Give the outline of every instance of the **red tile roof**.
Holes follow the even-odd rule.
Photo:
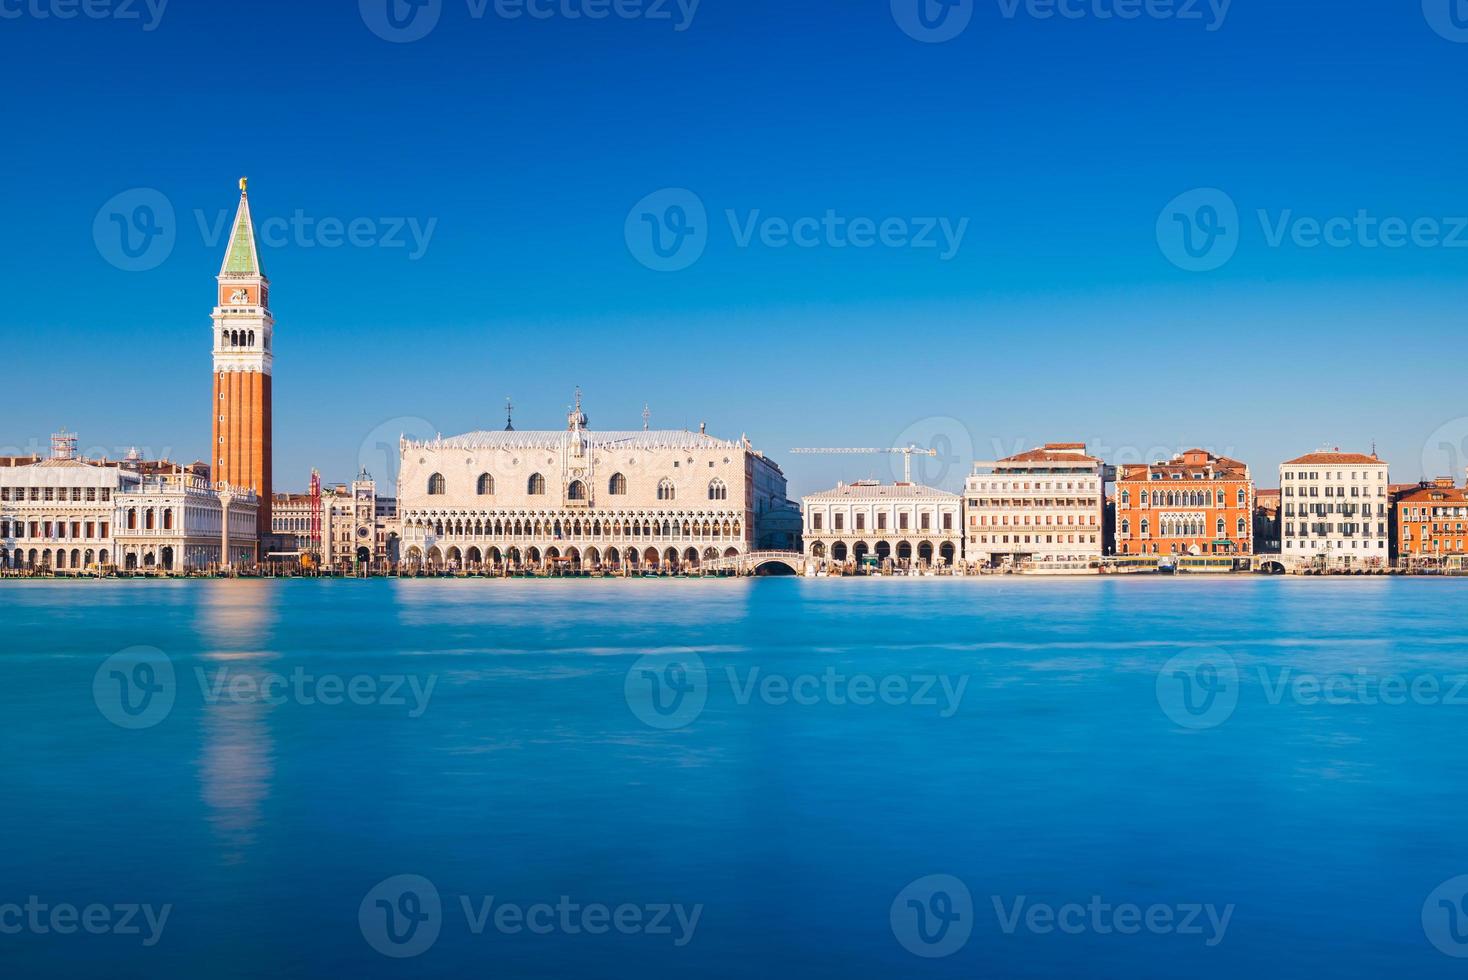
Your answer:
[[[1100,460],[1085,454],[1086,443],[1047,443],[1042,447],[1007,457],[999,461],[1004,463],[1019,462],[1101,462]]]
[[[1397,499],[1397,503],[1429,503],[1433,502],[1456,503],[1468,503],[1468,489],[1460,488],[1447,488],[1431,486],[1427,486],[1405,493]]]
[[[1355,453],[1336,452],[1315,452],[1287,461],[1283,465],[1347,464],[1345,465],[1384,464],[1378,456]]]

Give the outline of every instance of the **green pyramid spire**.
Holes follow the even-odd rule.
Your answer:
[[[220,275],[247,276],[264,276],[259,259],[247,193],[247,181],[243,177],[240,182],[241,196],[238,212],[232,229],[228,251]]]

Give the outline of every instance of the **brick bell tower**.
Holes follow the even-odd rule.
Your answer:
[[[241,179],[238,211],[230,234],[228,249],[218,279],[217,305],[213,312],[213,342],[212,481],[254,491],[259,501],[257,532],[262,538],[271,532],[273,318],[269,308],[269,284],[260,261],[247,194],[247,180]]]

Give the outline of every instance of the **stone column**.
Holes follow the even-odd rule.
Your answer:
[[[221,507],[221,569],[228,570],[231,566],[229,547],[229,509],[233,498],[233,494],[228,485],[224,483],[219,491],[218,495]]]

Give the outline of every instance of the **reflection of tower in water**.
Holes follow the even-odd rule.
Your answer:
[[[204,644],[197,667],[203,672],[200,757],[199,764],[200,794],[227,861],[241,862],[254,844],[274,774],[274,747],[267,716],[274,708],[256,697],[234,700],[229,695],[230,682],[246,677],[251,692],[260,692],[277,654],[264,648],[269,627],[273,621],[273,591],[269,583],[254,581],[221,581],[204,584],[199,632]]]

